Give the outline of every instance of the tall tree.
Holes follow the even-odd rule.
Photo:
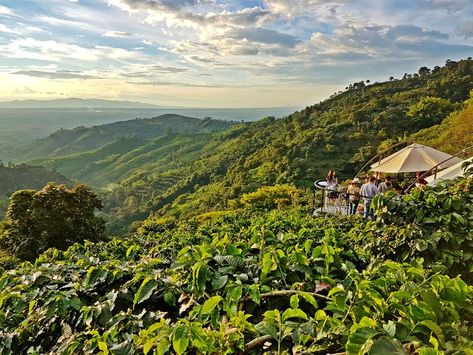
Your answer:
[[[23,260],[32,260],[42,252],[51,247],[65,249],[72,244],[86,240],[98,241],[104,238],[105,224],[103,219],[95,216],[95,209],[102,209],[102,202],[86,185],[77,185],[72,189],[68,189],[63,185],[51,183],[39,191],[31,190],[21,190],[16,192],[11,196],[7,214],[7,220],[0,231],[0,249]]]

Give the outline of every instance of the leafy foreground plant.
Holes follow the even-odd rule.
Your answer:
[[[402,196],[378,196],[373,202],[377,209],[378,221],[361,228],[357,237],[354,229],[351,233],[354,240],[358,239],[362,249],[368,249],[374,256],[385,259],[387,258],[399,261],[410,260],[414,258],[423,258],[426,265],[435,267],[452,276],[461,275],[466,280],[473,283],[473,178],[454,181],[448,181],[441,183],[434,187],[413,190],[411,194]]]
[[[114,240],[106,243],[75,245],[66,251],[51,250],[42,255],[34,264],[24,263],[15,270],[5,271],[0,278],[0,350],[1,354],[20,353],[52,353],[153,354],[177,353],[227,354],[231,353],[324,354],[345,352],[349,354],[473,354],[473,289],[459,278],[453,278],[424,269],[420,260],[402,264],[390,261],[375,262],[368,266],[353,252],[346,235],[358,221],[351,219],[315,219],[296,212],[272,212],[266,215],[251,217],[226,217],[199,227],[162,232],[159,239],[152,234],[127,240]]]

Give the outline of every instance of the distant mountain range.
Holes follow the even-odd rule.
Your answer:
[[[116,101],[97,99],[68,98],[66,99],[44,100],[19,100],[4,102],[0,102],[0,108],[142,108],[140,109],[147,108],[151,109],[156,108],[163,108],[160,106],[138,102],[124,101]]]

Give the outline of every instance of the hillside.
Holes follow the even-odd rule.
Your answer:
[[[137,119],[90,127],[80,127],[70,130],[59,130],[45,138],[38,140],[27,147],[21,152],[20,156],[23,160],[56,156],[62,156],[72,154],[76,154],[93,150],[115,142],[120,139],[136,139],[145,140],[157,138],[172,133],[204,133],[224,130],[235,124],[234,122],[210,119],[201,119],[169,114],[147,119]]]
[[[412,135],[412,139],[418,142],[452,154],[456,154],[466,148],[473,147],[473,100],[469,100],[468,105],[465,109],[446,118],[440,125],[436,125],[427,129],[422,130]],[[467,152],[467,157],[473,155],[473,149]]]
[[[0,162],[0,221],[2,218],[6,208],[9,196],[15,191],[25,189],[40,189],[49,182],[57,182],[57,183],[70,185],[71,183],[69,179],[53,170],[40,166],[29,166],[24,164],[18,165],[10,164],[12,165],[6,166]]]
[[[202,121],[178,116],[179,127],[195,127],[181,130],[174,125],[176,116],[169,116],[147,120],[136,120],[89,128],[79,128],[68,131],[59,131],[25,150],[25,157],[42,157],[34,162],[42,162],[69,176],[96,186],[108,186],[102,197],[113,224],[123,228],[153,213],[185,218],[203,213],[230,209],[242,194],[252,192],[264,185],[289,184],[302,188],[310,188],[314,180],[325,176],[328,169],[335,169],[341,178],[350,178],[384,145],[405,139],[425,128],[437,126],[454,111],[462,110],[473,86],[473,59],[457,61],[447,61],[445,66],[432,69],[420,68],[419,73],[407,74],[402,78],[380,83],[357,82],[348,86],[345,91],[336,93],[326,100],[281,119],[268,118],[252,123],[230,127],[230,123],[212,120]],[[199,137],[186,134],[223,130],[219,133],[202,133]],[[468,124],[468,115],[461,123]]]
[[[463,60],[458,62],[449,61],[444,67],[420,74],[407,75],[402,79],[368,85],[358,82],[327,100],[282,119],[269,118],[244,126],[234,127],[216,137],[218,144],[204,151],[200,158],[189,164],[157,175],[131,175],[104,197],[109,210],[120,222],[138,220],[149,211],[159,211],[156,215],[166,214],[184,218],[206,212],[231,209],[233,200],[262,186],[278,183],[287,183],[302,187],[311,187],[314,180],[325,176],[328,169],[336,169],[340,177],[351,178],[376,152],[379,145],[386,141],[399,141],[422,128],[440,122],[452,111],[461,109],[473,88],[473,60]],[[438,106],[425,122],[416,121],[417,117],[410,117],[409,113],[426,97],[437,98]],[[162,186],[162,181],[170,181],[169,186]]]

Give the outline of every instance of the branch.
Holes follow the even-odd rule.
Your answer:
[[[254,339],[246,344],[245,343],[245,348],[244,353],[247,353],[255,348],[259,347],[260,346],[266,342],[273,339],[272,336],[268,335],[266,335]]]

